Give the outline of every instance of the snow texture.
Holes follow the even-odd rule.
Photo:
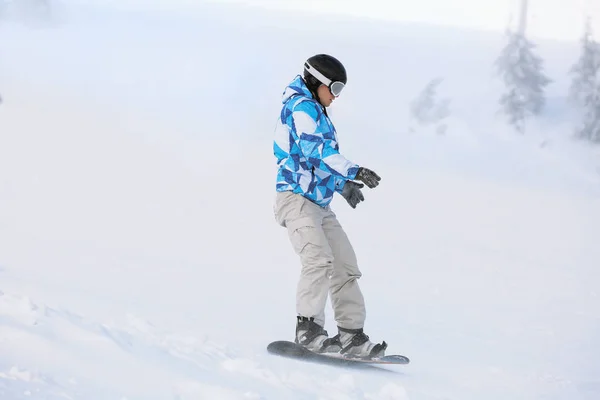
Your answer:
[[[504,87],[493,75],[493,64],[505,43],[500,33],[259,10],[239,5],[164,3],[161,10],[112,2],[65,2],[52,9],[51,17],[0,20],[0,395],[0,399],[171,400],[206,399],[239,400],[287,399],[350,400],[594,400],[600,398],[600,246],[600,155],[598,148],[572,138],[577,121],[569,105],[569,69],[581,51],[577,42],[538,42],[536,48],[553,83],[547,86],[545,109],[529,121],[525,134],[517,135],[497,112],[497,100]],[[293,338],[298,262],[284,230],[275,223],[273,209],[276,162],[271,149],[282,89],[301,70],[304,59],[320,51],[334,54],[347,65],[349,84],[330,109],[344,156],[376,171],[383,180],[354,211],[338,195],[331,204],[357,251],[367,309],[366,333],[375,341],[387,340],[390,352],[410,357],[410,365],[357,370],[300,362],[267,354],[268,342]],[[442,136],[434,124],[411,127],[411,104],[426,83],[443,77],[441,98],[451,99],[451,113],[444,113]],[[326,330],[335,333],[335,322],[328,308]]]

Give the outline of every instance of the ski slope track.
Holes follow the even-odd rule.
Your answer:
[[[527,122],[526,133],[516,134],[497,111],[502,84],[493,74],[493,64],[505,41],[500,33],[338,16],[259,9],[233,4],[178,2],[59,2],[49,17],[13,12],[0,18],[0,399],[165,400],[595,400],[600,398],[600,151],[571,137],[579,118],[566,101],[569,69],[580,53],[577,42],[540,41],[537,47],[552,80],[543,114]],[[376,189],[364,189],[365,201],[352,210],[339,195],[331,205],[356,249],[367,310],[365,330],[372,340],[388,342],[388,353],[408,356],[410,364],[350,367],[304,362],[267,353],[269,342],[294,339],[295,293],[300,264],[283,229],[276,224],[273,213],[276,167],[271,145],[284,87],[301,71],[303,59],[320,52],[334,54],[348,67],[349,83],[329,111],[338,133],[342,155],[375,171],[383,178]],[[410,116],[410,104],[429,82],[442,77],[437,96],[452,99],[443,126],[421,126]],[[328,304],[325,327],[331,335],[337,330]]]

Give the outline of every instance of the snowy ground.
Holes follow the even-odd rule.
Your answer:
[[[539,44],[555,82],[549,89],[548,112],[522,137],[512,132],[495,113],[499,86],[491,69],[503,37],[431,27],[329,20],[330,26],[297,14],[284,19],[253,10],[211,6],[194,11],[136,12],[129,9],[66,7],[59,26],[38,28],[5,21],[0,26],[0,367],[0,399],[232,399],[413,400],[596,399],[600,397],[600,247],[600,156],[597,151],[567,138],[575,122],[564,101],[568,68],[579,52],[575,45],[548,42]],[[332,204],[357,250],[368,311],[366,331],[376,341],[387,340],[390,352],[410,356],[411,365],[359,371],[300,363],[266,354],[268,341],[293,338],[295,292],[298,264],[284,233],[273,220],[275,163],[270,147],[281,91],[299,70],[305,57],[317,52],[332,52],[346,62],[350,84],[331,110],[346,157],[376,170],[383,178],[379,188],[365,193],[366,201],[352,211],[340,197]],[[452,97],[452,112],[445,135],[410,126],[408,104],[431,79],[444,76],[443,95]],[[329,312],[327,330],[335,329]]]

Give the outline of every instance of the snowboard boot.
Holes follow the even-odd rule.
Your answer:
[[[339,335],[329,339],[326,329],[314,322],[314,318],[309,318],[298,316],[297,319],[295,342],[314,352],[320,353],[329,352],[339,352],[341,349],[341,344],[339,340]]]
[[[362,358],[373,358],[385,356],[385,351],[387,347],[387,343],[384,341],[381,343],[374,343],[370,341],[368,336],[363,331],[363,329],[347,329],[338,327],[339,331],[339,340],[341,343],[341,349],[340,353]]]

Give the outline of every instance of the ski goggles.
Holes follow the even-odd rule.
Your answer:
[[[305,62],[305,69],[313,76],[328,87],[330,91],[335,97],[339,97],[341,93],[345,86],[345,84],[339,81],[335,81],[333,82],[322,74],[315,68],[307,62]]]

